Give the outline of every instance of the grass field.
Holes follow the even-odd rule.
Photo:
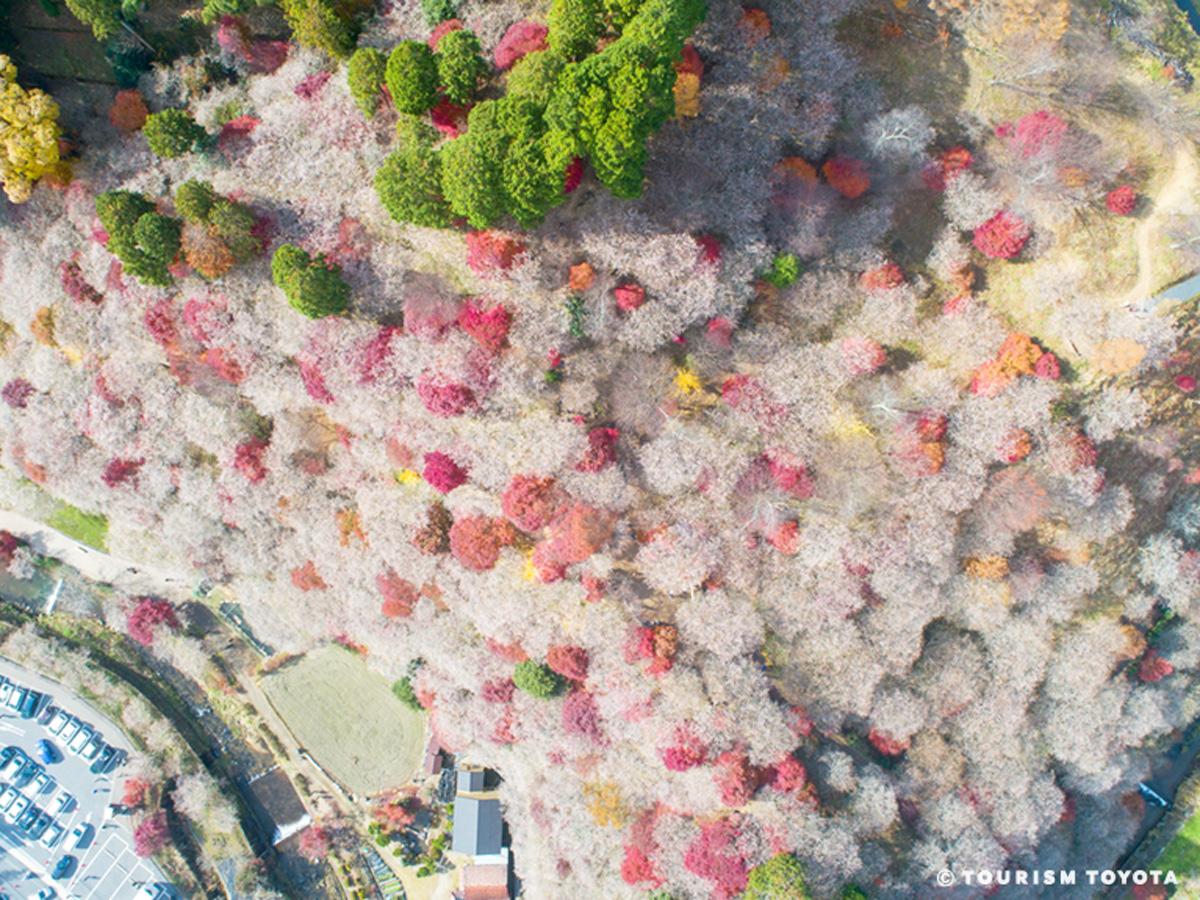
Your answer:
[[[301,745],[331,774],[356,794],[370,794],[406,783],[421,763],[423,751],[424,717],[404,705],[392,693],[388,681],[368,669],[363,659],[340,647],[332,646],[317,650],[263,678],[262,689]]]
[[[1173,871],[1180,881],[1196,879],[1200,874],[1200,814],[1195,814],[1186,822],[1156,860],[1153,867],[1164,871],[1169,870]],[[1196,896],[1186,891],[1180,891],[1177,896]]]
[[[103,552],[107,550],[106,542],[108,529],[108,521],[104,515],[86,513],[76,507],[64,502],[58,508],[48,519],[46,524],[67,536]]]

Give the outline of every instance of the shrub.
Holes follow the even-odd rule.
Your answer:
[[[161,157],[168,158],[177,158],[195,149],[196,145],[206,137],[206,133],[185,109],[172,108],[148,115],[142,131],[152,152]]]
[[[777,288],[785,288],[794,283],[799,276],[801,267],[798,259],[793,253],[778,253],[772,261],[771,266],[763,279]]]
[[[350,58],[347,69],[348,86],[357,106],[368,117],[373,117],[377,113],[387,66],[387,57],[378,49],[371,47],[363,47],[356,50]]]
[[[297,42],[302,45],[317,48],[337,58],[345,58],[353,52],[357,36],[357,27],[349,16],[330,0],[280,0],[280,6]]]
[[[421,0],[421,10],[426,24],[432,27],[444,21],[452,19],[457,15],[457,4],[452,0]]]
[[[385,71],[385,79],[395,108],[400,112],[418,115],[427,112],[437,101],[438,66],[432,52],[426,44],[413,40],[405,40],[396,45],[389,56]]]
[[[411,678],[404,676],[393,683],[392,688],[393,694],[403,703],[415,711],[422,712],[423,708],[418,700],[416,692],[412,684]]]
[[[310,318],[320,318],[341,313],[346,309],[350,289],[342,278],[340,266],[326,262],[323,256],[312,257],[302,249],[292,244],[285,244],[276,249],[272,262],[272,279],[283,291],[293,309]]]
[[[139,217],[134,229],[134,238],[140,248],[155,261],[168,266],[179,253],[181,227],[178,220],[153,212]]]
[[[427,227],[446,227],[450,222],[450,212],[441,192],[441,159],[433,148],[433,130],[424,123],[409,117],[401,119],[397,131],[401,135],[398,148],[387,157],[375,175],[374,184],[381,203],[394,219]]]
[[[557,79],[567,60],[552,50],[541,50],[525,56],[512,67],[506,79],[507,96],[525,98],[537,107],[544,108],[549,101]]]
[[[806,900],[809,896],[805,883],[805,873],[802,863],[791,853],[781,853],[754,868],[750,873],[743,900]]]
[[[439,41],[435,55],[440,85],[447,99],[456,104],[466,104],[473,98],[479,79],[486,73],[487,65],[481,55],[481,46],[474,32],[460,28],[447,34]]]
[[[561,692],[565,684],[564,680],[545,665],[531,660],[526,660],[517,664],[514,670],[513,681],[517,688],[536,698],[543,699],[551,698]]]

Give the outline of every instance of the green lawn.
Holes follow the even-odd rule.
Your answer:
[[[1177,833],[1173,840],[1166,847],[1155,862],[1155,868],[1173,871],[1180,880],[1200,876],[1200,812],[1190,818]]]
[[[106,541],[108,529],[108,522],[106,517],[100,514],[89,514],[67,503],[61,503],[47,521],[47,525],[80,542],[103,552],[107,551]]]
[[[268,698],[302,746],[329,772],[356,794],[367,795],[408,783],[423,759],[424,716],[406,706],[393,694],[388,681],[368,668],[362,658],[338,646],[326,646],[264,677],[261,683]]]

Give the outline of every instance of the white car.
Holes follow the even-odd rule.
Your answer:
[[[12,805],[5,811],[4,815],[6,820],[11,823],[15,822],[23,815],[30,805],[30,800],[23,795],[18,795]]]
[[[49,732],[53,735],[59,735],[71,720],[71,717],[60,708],[55,714],[47,727]]]
[[[35,793],[47,793],[52,792],[56,784],[55,780],[43,770],[32,780],[36,788]]]
[[[0,792],[0,811],[7,810],[13,803],[20,793],[11,785],[6,785],[2,792]]]
[[[103,741],[98,734],[94,734],[91,739],[84,748],[80,751],[80,755],[86,760],[92,760],[97,756],[104,745]]]
[[[14,689],[9,695],[7,699],[4,703],[6,707],[15,711],[19,709],[24,702],[28,692],[23,688],[19,688],[14,685]]]
[[[11,780],[20,770],[29,759],[22,751],[18,750],[13,755],[8,762],[0,771],[0,776]]]
[[[7,705],[9,699],[14,689],[14,685],[6,680],[0,685],[0,704]]]
[[[74,803],[74,797],[68,792],[64,790],[59,793],[54,799],[51,805],[51,813],[56,816],[60,815],[70,810]]]
[[[93,730],[89,725],[84,725],[69,743],[69,749],[74,753],[79,754],[91,739],[93,735]]]
[[[63,835],[65,830],[62,826],[53,821],[47,828],[39,841],[48,849],[56,845]]]
[[[71,831],[65,843],[66,850],[74,850],[78,848],[82,842],[88,838],[92,831],[92,826],[86,822],[79,822]]]
[[[64,745],[68,744],[71,740],[78,732],[82,725],[81,721],[71,716],[66,725],[57,736]]]

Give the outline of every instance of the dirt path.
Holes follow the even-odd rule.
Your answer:
[[[1148,299],[1160,285],[1154,284],[1153,261],[1154,242],[1161,220],[1169,213],[1196,207],[1196,193],[1199,170],[1194,152],[1188,144],[1176,149],[1171,172],[1154,197],[1154,208],[1136,227],[1135,234],[1138,263],[1138,277],[1136,283],[1118,303],[1122,305],[1137,303]]]

